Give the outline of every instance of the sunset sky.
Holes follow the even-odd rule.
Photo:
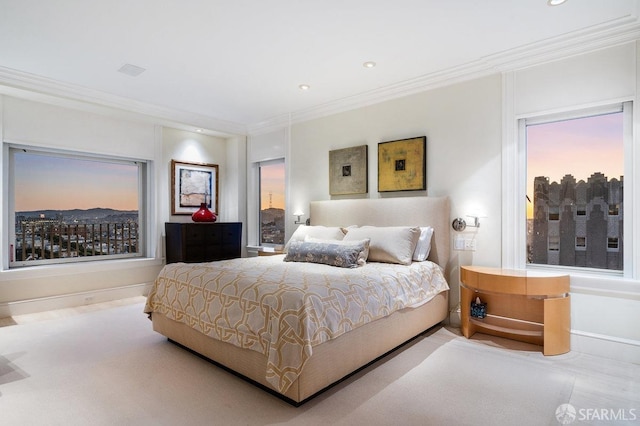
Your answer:
[[[56,157],[17,152],[15,156],[15,211],[27,211],[51,209],[59,210],[76,209],[88,209],[98,207],[120,210],[138,210],[138,168],[134,165],[121,164],[77,159],[66,157]]]
[[[614,113],[605,115],[537,125],[527,126],[527,194],[532,202],[527,204],[527,217],[532,218],[533,200],[533,181],[536,176],[543,176],[548,177],[550,182],[560,182],[563,176],[570,174],[578,181],[582,180],[586,181],[595,172],[603,173],[609,180],[623,176],[624,163],[623,130],[623,113]]]
[[[273,208],[285,209],[285,189],[284,185],[285,179],[285,167],[284,163],[276,164],[261,166],[261,210],[269,208],[270,200],[269,195],[271,191],[271,204]]]

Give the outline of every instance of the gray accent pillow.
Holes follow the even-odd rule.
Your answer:
[[[283,261],[290,262],[304,262],[324,264],[332,266],[348,268],[354,268],[364,264],[362,257],[364,252],[368,251],[369,240],[364,240],[350,244],[345,244],[340,241],[326,241],[322,242],[302,241],[290,241],[289,248]]]

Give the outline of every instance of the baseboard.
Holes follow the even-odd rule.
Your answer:
[[[29,314],[59,309],[71,308],[80,306],[106,302],[121,299],[146,295],[150,288],[151,282],[132,285],[70,294],[26,300],[11,302],[0,303],[0,318]]]
[[[640,341],[621,338],[576,330],[571,330],[571,351],[574,351],[597,356],[610,359],[638,364],[640,357]]]

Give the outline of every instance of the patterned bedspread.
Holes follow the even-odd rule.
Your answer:
[[[240,347],[258,351],[268,358],[266,380],[281,392],[285,392],[300,374],[306,361],[312,354],[314,346],[339,336],[364,324],[386,316],[397,310],[422,305],[448,287],[440,267],[431,262],[415,262],[409,266],[375,263],[352,269],[309,263],[283,262],[283,255],[233,259],[209,263],[191,264],[178,263],[166,265],[158,276],[148,297],[145,309],[146,313],[159,312],[171,319],[185,324],[211,337]]]

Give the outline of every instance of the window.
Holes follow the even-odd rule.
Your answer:
[[[54,263],[65,263],[142,256],[143,252],[142,221],[143,200],[146,166],[144,162],[43,151],[13,147],[10,151],[10,227],[13,231],[10,240],[9,267],[20,267]]]
[[[625,116],[622,104],[614,107],[577,115],[548,117],[524,120],[526,142],[527,190],[527,227],[527,264],[554,265],[616,270],[623,271],[624,164],[624,124]]]
[[[259,195],[260,199],[259,232],[259,243],[261,246],[280,245],[284,245],[285,233],[285,164],[283,159],[259,163]]]

